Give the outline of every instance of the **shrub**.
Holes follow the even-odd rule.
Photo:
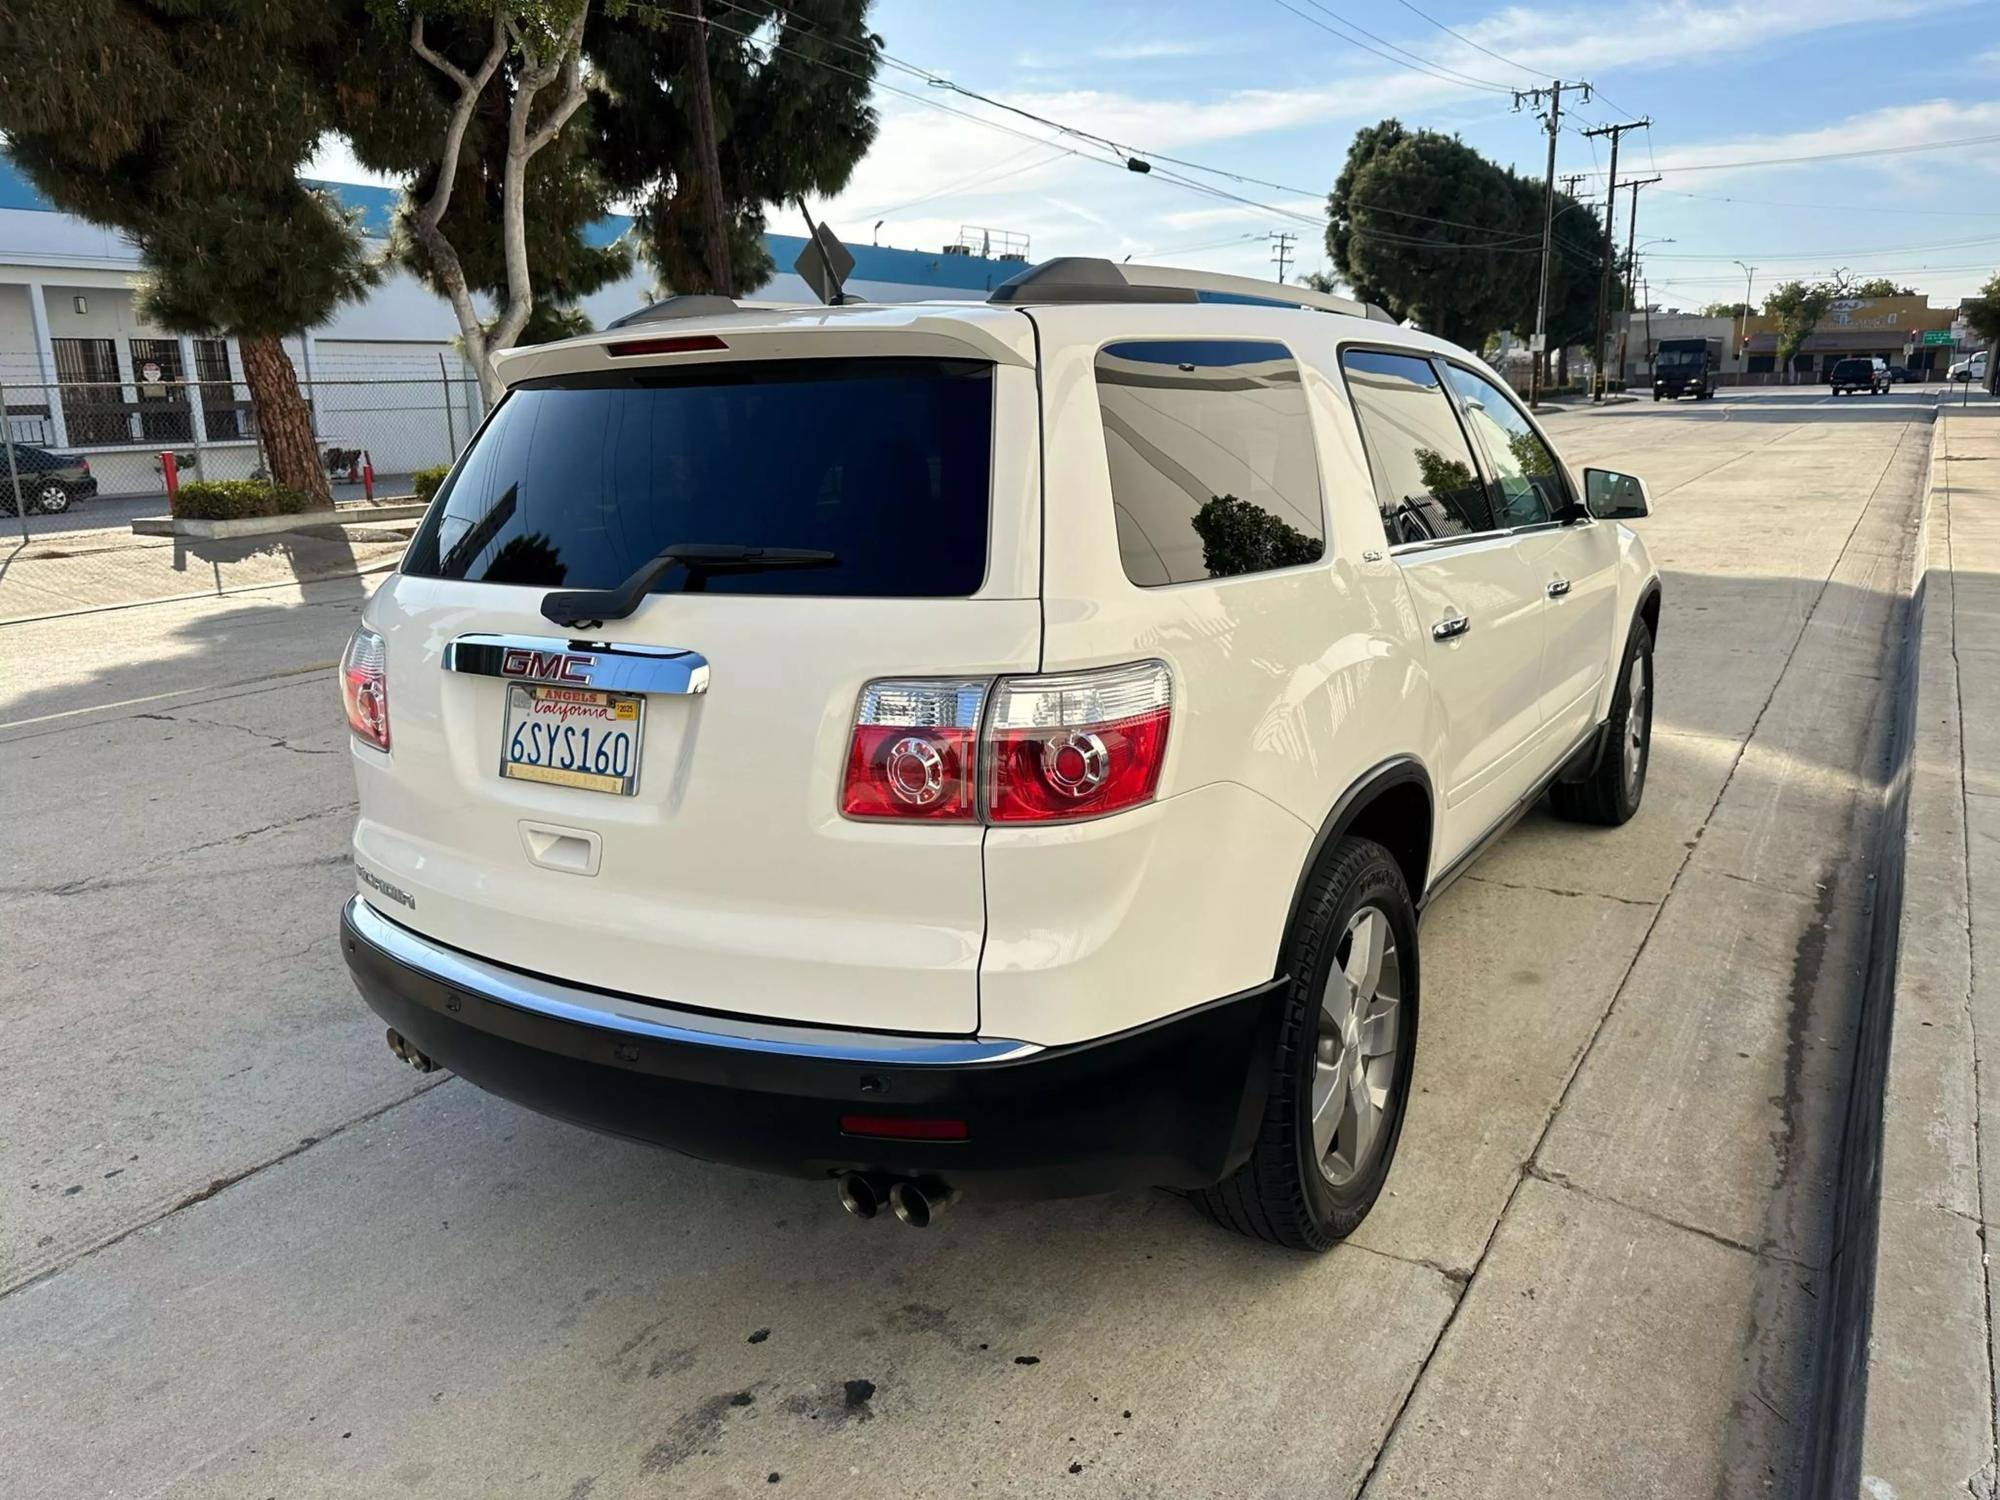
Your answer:
[[[415,471],[411,476],[412,490],[415,497],[420,501],[427,503],[432,499],[449,471],[448,466],[439,465]]]
[[[175,518],[217,520],[299,514],[313,507],[310,497],[295,490],[248,480],[191,481],[181,485],[171,505]]]

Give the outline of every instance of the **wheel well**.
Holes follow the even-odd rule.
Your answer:
[[[1648,594],[1640,608],[1640,615],[1646,624],[1650,638],[1657,644],[1659,636],[1659,623],[1661,611],[1661,594],[1657,589]]]
[[[1384,846],[1398,862],[1413,901],[1421,903],[1426,888],[1432,845],[1432,808],[1426,788],[1416,780],[1404,780],[1386,787],[1358,809],[1342,831],[1345,835],[1369,839]]]

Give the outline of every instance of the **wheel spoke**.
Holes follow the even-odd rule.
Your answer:
[[[1359,914],[1349,928],[1349,954],[1343,970],[1363,1001],[1373,996],[1379,986],[1387,935],[1387,924],[1379,912],[1370,907]]]
[[[1323,1160],[1332,1144],[1336,1128],[1345,1107],[1345,1091],[1340,1087],[1341,1067],[1322,1064],[1316,1068],[1313,1086],[1311,1126],[1315,1157]]]
[[[1366,1017],[1358,1027],[1357,1042],[1361,1055],[1365,1060],[1393,1054],[1396,1044],[1398,1006],[1392,1002],[1386,1002],[1373,1014]]]
[[[1365,1068],[1357,1065],[1350,1070],[1347,1119],[1352,1126],[1342,1134],[1349,1171],[1358,1169],[1368,1158],[1380,1120],[1381,1111],[1369,1087]]]

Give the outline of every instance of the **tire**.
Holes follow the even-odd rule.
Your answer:
[[[44,514],[53,515],[65,513],[69,508],[72,498],[67,488],[58,482],[50,481],[37,488],[33,498],[32,507]]]
[[[1326,855],[1311,877],[1286,945],[1287,985],[1265,1113],[1248,1161],[1223,1183],[1190,1195],[1219,1225],[1286,1248],[1322,1252],[1357,1229],[1377,1199],[1393,1162],[1408,1102],[1417,1035],[1419,980],[1416,910],[1397,862],[1381,844],[1345,837]],[[1314,1134],[1314,1095],[1334,1106],[1324,1137]],[[1372,1130],[1349,1114],[1363,1103],[1372,1111]],[[1350,971],[1363,977],[1360,991],[1347,978]]]
[[[1653,709],[1653,656],[1651,635],[1643,620],[1635,622],[1620,664],[1609,720],[1611,732],[1594,769],[1584,781],[1572,783],[1558,782],[1551,787],[1551,804],[1556,815],[1568,821],[1618,827],[1635,815],[1642,801],[1650,757],[1650,737]]]

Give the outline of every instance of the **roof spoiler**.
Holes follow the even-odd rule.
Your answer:
[[[717,294],[693,293],[672,296],[621,316],[604,325],[606,330],[689,317],[707,317],[732,314],[746,310],[730,297]]]
[[[1173,267],[1121,264],[1099,257],[1058,257],[1026,270],[996,288],[987,300],[1002,305],[1074,303],[1176,303],[1219,302],[1317,310],[1391,323],[1397,321],[1379,306],[1291,285]]]

